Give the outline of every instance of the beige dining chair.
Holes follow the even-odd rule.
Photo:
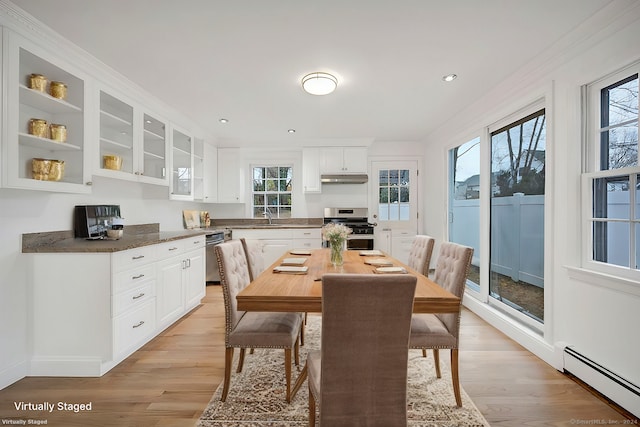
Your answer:
[[[241,238],[240,240],[244,249],[247,259],[249,270],[250,281],[252,281],[260,275],[264,271],[265,267],[264,256],[263,258],[262,252],[258,244],[247,241],[245,238]],[[304,322],[300,330],[300,345],[304,346],[304,335],[305,329],[304,325],[306,322],[306,313],[299,313],[303,318]],[[253,349],[251,349],[251,353],[253,353]]]
[[[322,277],[322,321],[321,350],[309,353],[306,363],[309,392],[309,425],[314,427],[316,419],[316,404],[319,410],[320,425],[330,427],[368,426],[372,427],[407,426],[407,386],[408,346],[411,316],[417,278],[411,275],[327,274]]]
[[[242,243],[238,240],[232,240],[215,246],[215,251],[219,268],[225,308],[225,370],[223,390],[221,400],[226,400],[229,389],[234,348],[240,348],[240,358],[237,371],[241,373],[245,348],[275,348],[284,349],[285,358],[286,400],[290,403],[291,395],[291,355],[293,349],[295,358],[295,365],[299,364],[299,343],[298,339],[302,323],[300,313],[256,312],[246,312],[237,310],[236,295],[250,283],[248,264]]]
[[[435,370],[437,378],[441,378],[439,355],[439,349],[451,349],[451,366],[452,382],[456,403],[458,407],[462,406],[459,381],[458,358],[460,315],[461,303],[458,311],[454,313],[422,314],[414,314],[411,321],[410,348],[423,350],[423,356],[426,349],[433,349]],[[433,280],[443,288],[462,299],[473,254],[473,248],[450,242],[443,242],[440,247]]]
[[[264,258],[260,249],[259,245],[255,243],[249,242],[244,238],[241,238],[240,240],[245,251],[247,257],[249,272],[250,281],[252,281],[260,275],[265,269],[265,265]]]
[[[435,242],[433,237],[426,235],[417,235],[414,239],[411,246],[407,265],[428,277],[430,264]]]

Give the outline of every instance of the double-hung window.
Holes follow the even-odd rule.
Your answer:
[[[640,63],[587,86],[588,113],[587,120],[587,155],[583,180],[583,208],[587,214],[585,234],[589,238],[585,247],[585,260],[590,267],[603,272],[634,279],[640,279],[640,206],[640,165],[638,157],[639,100],[638,96]]]
[[[274,218],[290,218],[292,207],[292,166],[254,166],[252,169],[252,210],[254,218],[258,218],[268,215]]]

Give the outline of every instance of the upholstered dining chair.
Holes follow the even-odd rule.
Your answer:
[[[321,426],[334,427],[368,426],[372,427],[407,426],[407,380],[409,331],[417,277],[409,275],[326,274],[322,278],[322,321],[321,350],[308,353],[306,364],[309,392],[309,426],[315,426],[317,403]]]
[[[260,247],[256,244],[248,241],[244,238],[241,238],[240,240],[244,249],[247,259],[249,270],[250,281],[252,281],[260,275],[264,271],[265,267],[264,257],[263,256]],[[303,324],[300,330],[300,345],[304,345],[304,333],[305,329]],[[300,313],[303,318],[306,324],[306,313]],[[253,353],[253,349],[251,349],[251,353]]]
[[[249,242],[244,238],[241,238],[240,240],[245,251],[247,258],[249,273],[250,281],[252,281],[260,275],[264,271],[265,267],[264,258],[261,253],[260,248],[257,244]]]
[[[430,264],[435,241],[433,237],[425,235],[418,235],[414,238],[409,254],[408,265],[422,274],[428,277]]]
[[[423,349],[423,355],[426,349],[433,349],[435,370],[437,378],[441,378],[439,355],[439,349],[450,349],[452,381],[456,403],[458,407],[462,406],[459,381],[458,358],[458,352],[461,303],[457,313],[422,314],[414,314],[411,321],[410,348],[415,349]],[[440,247],[433,280],[443,288],[462,299],[473,254],[473,248],[450,242],[443,242]]]
[[[291,395],[291,357],[293,349],[295,358],[295,365],[299,364],[299,343],[298,339],[302,323],[301,316],[297,313],[286,313],[246,312],[237,310],[236,295],[250,283],[248,264],[242,243],[238,240],[232,240],[215,246],[216,255],[219,268],[225,308],[225,370],[223,390],[221,400],[226,400],[229,389],[234,348],[240,348],[240,358],[237,371],[241,373],[245,348],[277,348],[284,349],[285,358],[286,400],[290,403]]]

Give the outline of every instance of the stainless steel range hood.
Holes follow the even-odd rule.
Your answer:
[[[321,177],[321,182],[327,184],[362,184],[368,182],[368,175],[364,174],[322,174]]]

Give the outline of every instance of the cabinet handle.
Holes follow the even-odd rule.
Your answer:
[[[144,255],[140,255],[138,256],[134,256],[133,255],[132,260],[136,260],[144,258]]]
[[[145,276],[143,275],[145,274],[140,274],[136,276],[132,276],[132,279],[135,280],[139,279]]]
[[[199,239],[198,241],[194,241],[193,244],[195,245],[200,244],[200,243]]]
[[[139,327],[143,325],[146,322],[142,321],[141,321],[137,324],[132,326],[133,329],[134,327],[134,329]]]
[[[144,296],[145,294],[146,293],[141,293],[137,295],[132,297],[133,301],[134,300],[138,299]]]
[[[167,250],[172,251],[179,249],[176,247],[172,247]]]
[[[191,259],[188,259],[186,260],[187,264],[187,268],[190,268],[191,266]]]

